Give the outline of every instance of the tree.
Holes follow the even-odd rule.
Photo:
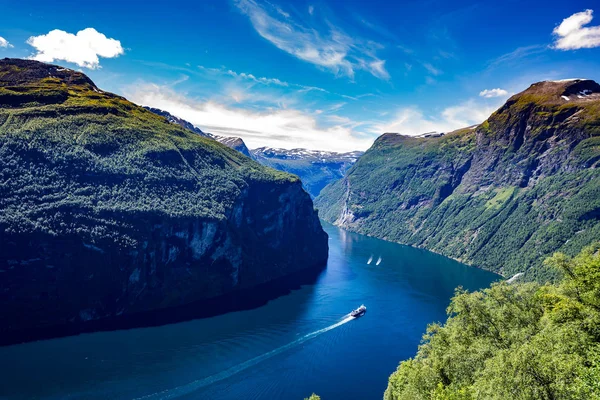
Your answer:
[[[600,245],[596,244],[586,248],[572,259],[559,252],[548,259],[546,265],[559,270],[564,277],[559,283],[542,285],[534,283],[514,284],[498,283],[487,289],[471,293],[458,289],[448,308],[448,319],[444,325],[430,324],[415,358],[402,362],[390,379],[384,396],[385,400],[414,399],[449,399],[453,400],[480,399],[520,399],[525,400],[600,399]]]

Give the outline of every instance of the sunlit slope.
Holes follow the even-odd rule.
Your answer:
[[[327,187],[316,200],[322,218],[349,229],[389,240],[426,248],[474,265],[480,266],[509,276],[526,270],[528,279],[545,279],[553,274],[542,266],[542,260],[557,249],[572,255],[600,236],[600,182],[598,168],[600,157],[600,86],[589,79],[552,82],[541,82],[512,97],[483,124],[433,138],[418,138],[389,133],[382,135],[343,179]]]

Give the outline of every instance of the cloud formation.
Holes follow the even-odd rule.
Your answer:
[[[554,29],[553,33],[556,38],[554,48],[562,50],[572,50],[584,48],[589,48],[600,47],[600,26],[584,27],[592,21],[593,17],[593,10],[588,9],[582,12],[576,13],[563,20],[561,24]]]
[[[227,73],[229,75],[236,78],[241,78],[250,80],[254,82],[269,85],[271,84],[281,86],[288,87],[289,85],[288,83],[280,80],[276,78],[256,77],[252,74],[248,74],[243,72],[241,74],[231,70],[228,70]]]
[[[103,34],[97,31],[93,28],[87,28],[74,34],[56,29],[44,35],[30,37],[26,42],[35,48],[37,52],[29,58],[44,62],[53,62],[56,60],[61,60],[73,63],[79,66],[91,69],[95,69],[100,67],[100,57],[107,58],[113,58],[123,54],[124,50],[119,40],[108,38]]]
[[[13,45],[8,42],[5,38],[1,37],[0,38],[0,48],[6,48],[13,47]]]
[[[204,131],[226,136],[240,136],[250,148],[265,146],[288,148],[304,147],[309,149],[347,151],[368,148],[374,140],[372,136],[362,135],[353,131],[358,123],[347,120],[341,121],[332,126],[322,126],[317,120],[314,114],[291,108],[279,108],[265,109],[260,111],[240,108],[214,100],[199,101],[178,93],[170,87],[146,83],[125,88],[125,95],[136,103],[163,109],[198,126]]]
[[[442,73],[440,69],[435,68],[432,64],[428,63],[423,63],[423,67],[429,72],[435,76],[437,76],[441,74]]]
[[[486,98],[503,97],[508,95],[508,92],[505,90],[500,88],[497,88],[493,89],[486,89],[480,92],[479,96]]]
[[[385,122],[373,125],[371,130],[375,133],[380,134],[388,132],[393,132],[408,135],[416,135],[428,132],[447,132],[481,123],[485,120],[498,108],[499,104],[493,105],[476,101],[472,99],[454,106],[445,108],[439,115],[425,115],[422,110],[416,107],[408,107],[400,109],[393,117],[390,121]]]
[[[356,70],[365,70],[380,79],[386,80],[391,77],[385,68],[385,61],[378,58],[375,52],[383,47],[375,42],[361,40],[347,35],[338,28],[328,23],[329,32],[319,32],[316,28],[303,25],[293,20],[289,14],[283,12],[280,8],[268,3],[262,4],[254,0],[236,0],[235,3],[242,13],[248,16],[255,30],[264,38],[280,49],[302,60],[331,71],[337,75],[346,76],[353,78]]]

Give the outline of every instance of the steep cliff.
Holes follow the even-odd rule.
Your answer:
[[[0,59],[0,337],[59,326],[133,315],[137,313],[181,306],[252,288],[302,270],[323,266],[327,258],[327,241],[310,198],[296,177],[266,168],[211,139],[201,137],[115,95],[100,90],[86,76],[78,72],[33,61]]]
[[[457,259],[507,275],[525,271],[529,279],[546,279],[552,275],[542,264],[543,259],[555,251],[560,250],[572,255],[600,236],[600,175],[598,168],[600,157],[600,85],[590,80],[543,81],[512,97],[483,124],[437,137],[418,138],[389,133],[380,137],[343,179],[325,188],[315,203],[325,219],[352,230],[386,239],[429,249]]]

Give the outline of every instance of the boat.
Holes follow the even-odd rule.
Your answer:
[[[363,316],[366,312],[366,307],[363,305],[360,306],[360,307],[350,313],[351,316],[357,318]]]

